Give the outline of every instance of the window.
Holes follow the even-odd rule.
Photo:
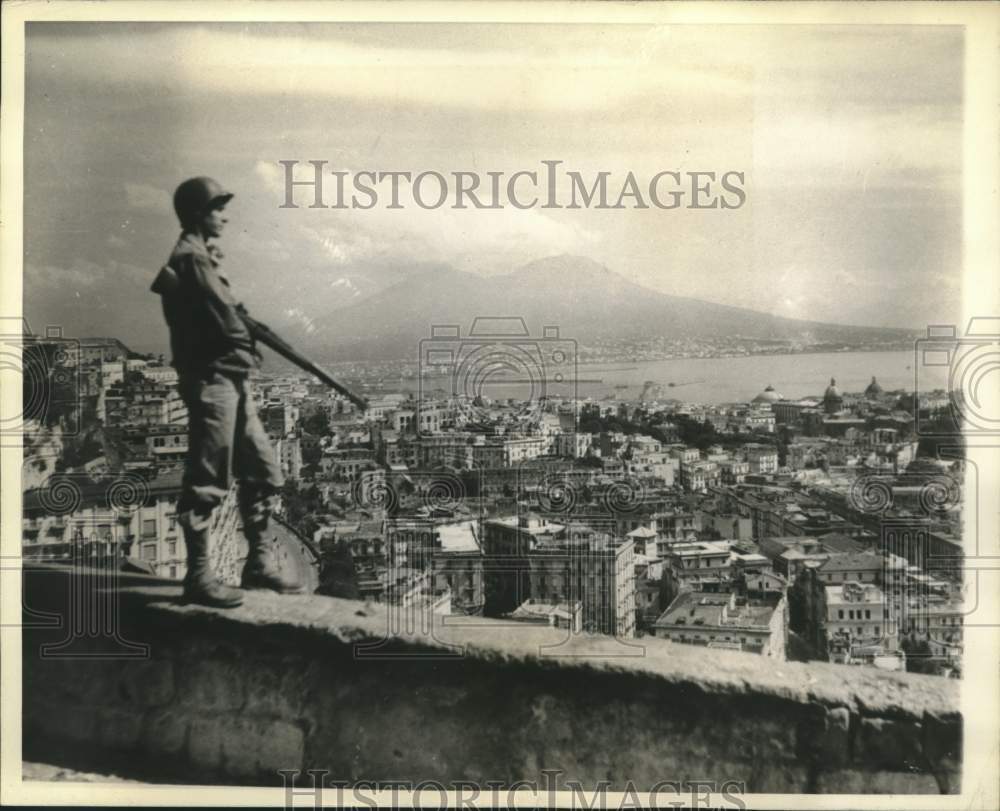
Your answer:
[[[865,611],[865,619],[871,619],[871,611],[867,609]]]
[[[147,538],[156,536],[156,519],[145,519],[142,523],[142,535]]]
[[[177,541],[170,541],[168,544],[168,550],[170,557],[175,557],[177,552]]]
[[[844,619],[844,613],[843,609],[839,609],[838,612],[838,619]]]
[[[148,561],[155,561],[157,557],[155,544],[143,545],[142,552],[142,559]]]

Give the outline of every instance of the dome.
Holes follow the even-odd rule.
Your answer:
[[[865,396],[871,398],[879,396],[883,393],[882,387],[878,384],[875,376],[873,376],[870,383],[864,392]]]
[[[830,384],[826,390],[823,397],[823,403],[824,411],[828,414],[834,414],[840,410],[843,402],[842,396],[837,388],[835,379],[831,378]]]
[[[754,398],[752,402],[757,403],[772,403],[784,399],[779,393],[774,390],[773,386],[768,385],[763,391]]]

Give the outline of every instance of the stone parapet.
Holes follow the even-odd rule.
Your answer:
[[[941,678],[819,663],[778,662],[754,655],[675,644],[653,638],[622,641],[474,617],[422,616],[415,631],[400,633],[386,607],[315,595],[292,597],[253,591],[239,609],[219,610],[180,605],[177,584],[130,575],[115,585],[120,614],[119,643],[100,636],[71,641],[60,650],[73,656],[41,654],[41,646],[65,638],[65,629],[24,629],[24,757],[86,770],[113,765],[117,774],[149,780],[256,785],[280,785],[279,770],[321,769],[337,781],[543,781],[543,770],[559,770],[560,780],[646,790],[663,781],[708,780],[739,783],[746,792],[953,793],[960,791],[961,729],[958,682]],[[64,571],[39,566],[25,573],[26,604],[34,610],[68,614],[69,575]],[[147,657],[100,658],[127,644],[146,647]]]

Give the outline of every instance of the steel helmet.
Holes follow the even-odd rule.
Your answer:
[[[218,182],[211,178],[201,176],[186,180],[178,186],[174,194],[173,203],[175,211],[182,225],[187,225],[209,210],[212,204],[224,203],[231,199],[234,195],[223,188]]]

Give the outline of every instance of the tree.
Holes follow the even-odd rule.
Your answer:
[[[103,431],[100,426],[91,424],[77,435],[64,434],[64,443],[58,466],[62,469],[78,468],[105,454]]]
[[[468,470],[462,470],[459,474],[465,496],[469,498],[477,498],[480,494],[480,476],[478,471]]]
[[[788,589],[787,595],[789,611],[789,630],[798,635],[808,653],[808,658],[824,661],[828,661],[826,621],[826,588],[813,568],[805,568]]]
[[[330,432],[329,418],[325,410],[320,409],[314,412],[302,420],[302,425],[305,430],[316,436],[327,436]]]
[[[300,487],[296,481],[289,479],[284,484],[282,490],[282,500],[284,507],[286,519],[291,526],[307,537],[312,537],[318,525],[314,515],[321,508],[319,492],[314,486]]]
[[[935,658],[929,644],[926,640],[918,640],[911,638],[904,638],[900,644],[901,648],[906,655],[906,671],[934,675],[940,675],[942,667],[941,662]]]
[[[315,535],[316,531],[319,527],[319,523],[312,513],[302,516],[296,528],[305,538],[312,540]]]

